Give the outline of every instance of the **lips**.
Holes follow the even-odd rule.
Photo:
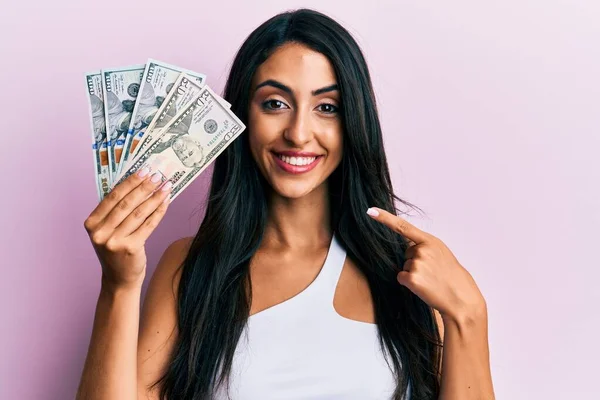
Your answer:
[[[275,151],[274,153],[278,155],[281,155],[291,157],[316,157],[320,154],[309,152],[287,151]]]
[[[308,172],[318,165],[322,157],[323,156],[315,153],[307,152],[281,151],[283,152],[272,152],[273,156],[277,165],[284,171],[291,174],[300,174]]]

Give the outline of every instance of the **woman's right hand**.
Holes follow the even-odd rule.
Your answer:
[[[102,267],[103,283],[107,283],[115,287],[141,286],[145,277],[146,263],[145,242],[164,216],[168,206],[172,184],[169,180],[158,190],[161,184],[161,177],[159,173],[149,176],[150,170],[146,167],[137,173],[132,175],[118,185],[101,201],[84,222],[84,226],[90,238],[95,251]]]

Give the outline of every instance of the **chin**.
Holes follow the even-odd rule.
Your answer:
[[[276,193],[282,197],[290,199],[299,199],[304,197],[308,195],[314,191],[318,187],[308,182],[271,182],[271,186]]]

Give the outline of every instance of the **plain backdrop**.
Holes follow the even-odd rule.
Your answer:
[[[366,54],[377,95],[389,161],[397,195],[421,207],[427,213],[408,220],[442,239],[474,276],[488,303],[492,371],[497,399],[588,399],[597,395],[599,310],[600,136],[600,2],[595,0],[411,1],[215,1],[34,1],[3,1],[0,29],[0,111],[1,115],[0,160],[3,175],[0,214],[0,399],[73,399],[86,353],[100,281],[100,268],[82,224],[97,203],[84,73],[99,68],[143,63],[150,57],[205,73],[212,88],[221,93],[234,54],[247,35],[264,20],[281,11],[308,5],[329,14],[351,30]],[[194,234],[201,220],[210,169],[176,200],[148,243],[149,276],[165,248],[173,240]]]

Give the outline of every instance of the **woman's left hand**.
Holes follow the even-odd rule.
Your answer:
[[[449,318],[454,321],[462,321],[477,317],[485,310],[485,301],[472,276],[458,261],[449,248],[438,238],[417,228],[405,220],[384,210],[373,207],[367,213],[375,220],[387,226],[410,241],[410,246],[405,253],[406,260],[402,269],[397,276],[398,282],[406,287],[430,306],[440,312],[443,319]]]

